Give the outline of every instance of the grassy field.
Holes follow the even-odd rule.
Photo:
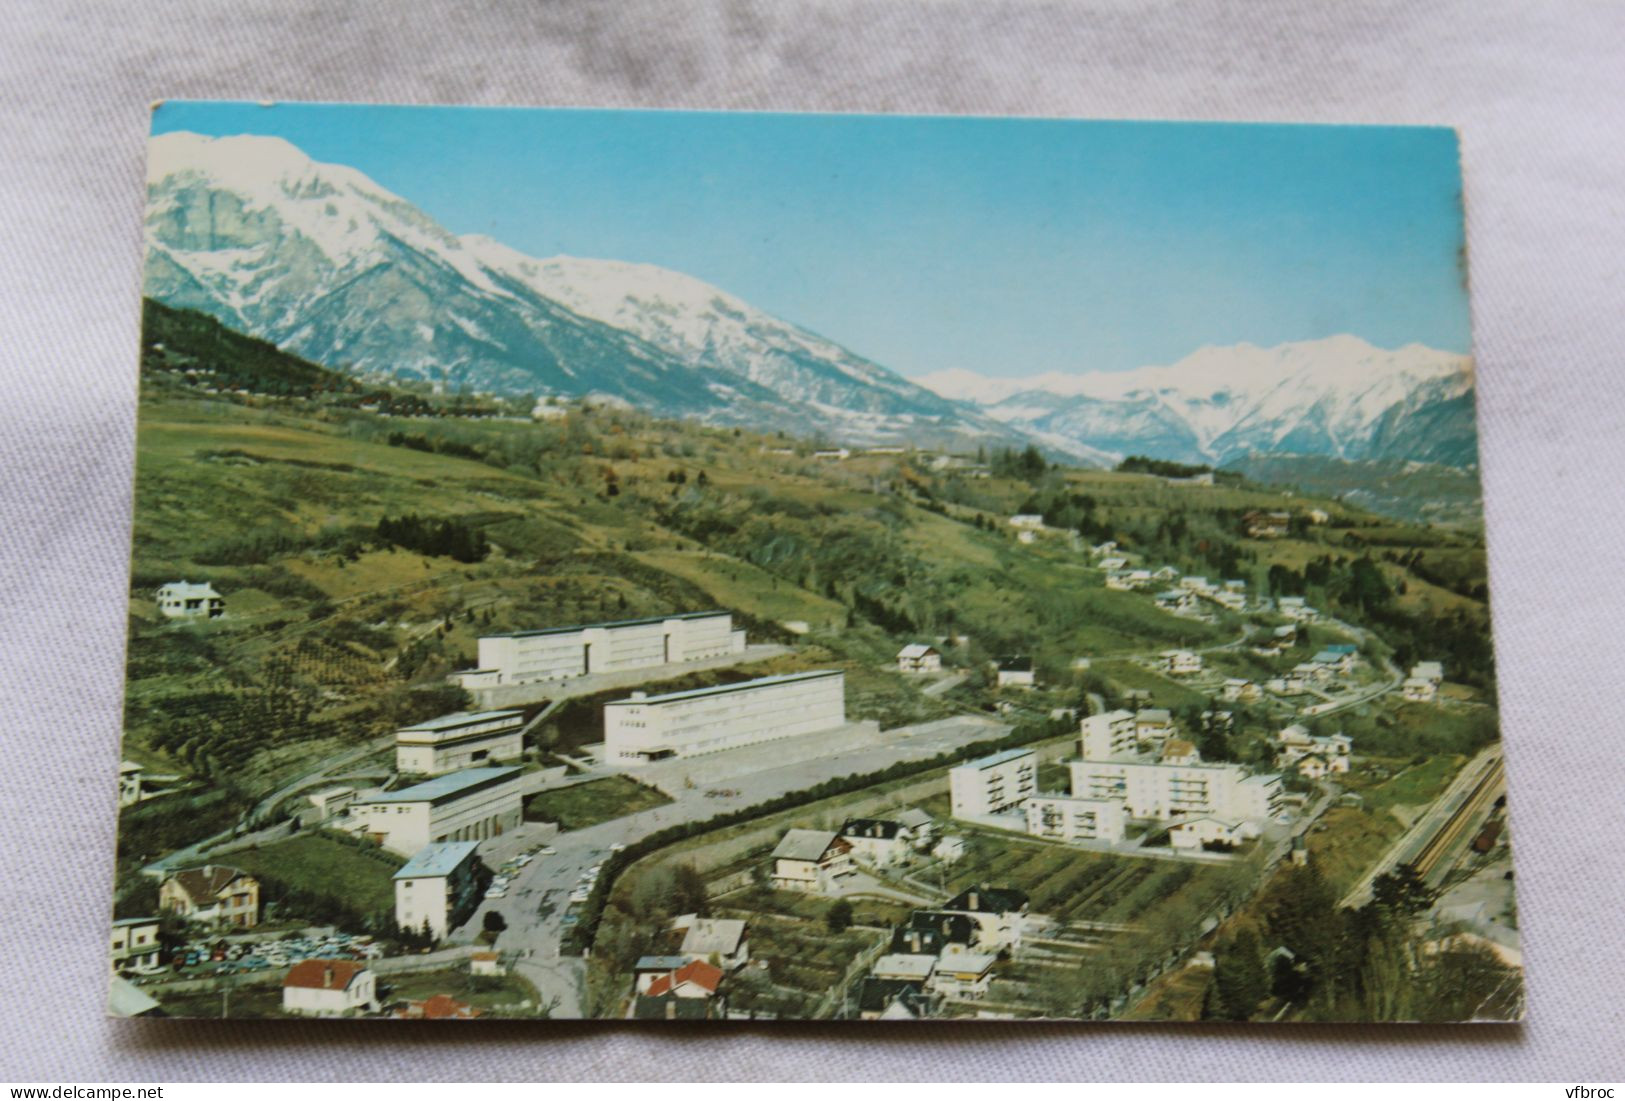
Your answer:
[[[1340,893],[1352,887],[1380,856],[1405,831],[1405,825],[1387,812],[1373,813],[1357,808],[1333,807],[1324,814],[1317,826],[1308,836],[1308,847],[1311,859],[1328,883]]]
[[[562,830],[575,830],[663,805],[673,801],[661,793],[622,776],[614,776],[564,788],[539,793],[526,800],[524,811],[526,820],[557,822]]]
[[[341,900],[360,912],[369,914],[393,909],[395,902],[392,876],[406,861],[381,849],[365,851],[332,838],[316,834],[307,834],[253,849],[227,854],[222,860],[255,875],[270,875],[296,889],[327,895]]]
[[[718,606],[738,610],[769,621],[804,621],[816,629],[838,627],[845,624],[847,610],[838,603],[795,586],[749,563],[695,551],[663,550],[640,552],[635,556],[640,562],[688,580],[709,594]]]

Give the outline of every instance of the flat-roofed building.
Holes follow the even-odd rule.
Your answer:
[[[160,919],[155,916],[121,919],[113,922],[111,941],[111,963],[114,971],[152,972],[159,969],[160,935]]]
[[[399,729],[396,733],[396,769],[401,773],[435,776],[465,768],[478,767],[491,762],[517,759],[523,752],[523,712],[507,710],[452,713]]]
[[[478,641],[478,668],[452,673],[451,679],[469,689],[570,679],[593,674],[619,672],[708,659],[743,652],[746,646],[745,631],[734,629],[730,612],[709,611],[517,632],[481,637]]]
[[[1080,722],[1080,754],[1084,759],[1103,760],[1122,755],[1133,755],[1137,744],[1137,722],[1135,713],[1124,709],[1119,709],[1087,717]]]
[[[1275,818],[1280,812],[1284,794],[1278,774],[1249,775],[1242,766],[1231,764],[1168,764],[1117,760],[1113,761],[1077,761],[1070,764],[1072,793],[1078,797],[1122,801],[1127,818],[1166,820],[1192,815],[1212,815],[1224,818],[1249,819]]]
[[[1125,816],[1123,802],[1068,795],[1039,795],[1028,800],[1024,808],[1027,819],[1027,832],[1036,837],[1067,842],[1085,840],[1119,841],[1124,837]]]
[[[628,698],[607,703],[604,708],[604,756],[608,765],[635,766],[666,758],[695,756],[833,729],[845,725],[844,674],[841,670],[822,670],[770,676],[738,683],[655,695],[635,692]]]
[[[949,777],[952,813],[955,818],[975,818],[993,815],[1017,806],[1035,793],[1037,764],[1035,752],[1030,749],[1010,749],[949,769]]]
[[[349,816],[360,831],[393,852],[410,857],[432,841],[482,841],[518,827],[522,819],[519,767],[490,767],[457,771],[396,791],[357,798],[349,809]]]
[[[437,940],[445,937],[450,929],[460,924],[478,905],[482,883],[476,841],[450,841],[432,843],[419,850],[394,876],[396,925],[401,929],[418,932],[426,929]]]

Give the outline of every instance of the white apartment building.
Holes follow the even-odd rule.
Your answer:
[[[160,613],[169,618],[218,618],[224,614],[224,598],[207,582],[193,584],[183,580],[166,584],[158,589],[156,596],[157,606]]]
[[[1104,760],[1123,755],[1131,755],[1136,751],[1137,735],[1137,726],[1135,713],[1125,710],[1115,710],[1087,717],[1081,721],[1080,754],[1086,760]]]
[[[1027,832],[1032,836],[1067,842],[1083,840],[1121,840],[1125,835],[1126,816],[1122,802],[1067,795],[1039,795],[1026,801]]]
[[[518,711],[486,711],[473,713],[459,712],[442,716],[398,730],[396,734],[396,769],[401,773],[434,776],[499,760],[514,760],[523,753],[523,714]]]
[[[1190,764],[1178,765],[1132,761],[1083,761],[1070,764],[1072,793],[1081,798],[1121,801],[1128,818],[1168,820],[1195,814],[1238,819],[1273,818],[1281,811],[1283,794],[1280,777],[1272,774],[1249,776],[1241,766],[1230,764]]]
[[[989,816],[1017,806],[1036,792],[1037,761],[1034,751],[1029,749],[1010,749],[949,769],[952,815],[956,818],[973,818]]]
[[[744,652],[746,645],[745,631],[734,629],[730,612],[711,611],[483,636],[478,641],[478,668],[452,673],[450,679],[468,689],[561,680],[593,674],[626,671],[701,660]]]
[[[608,703],[604,706],[605,759],[610,765],[635,766],[670,757],[687,757],[833,729],[846,723],[844,705],[844,673],[837,669],[768,676],[739,683],[656,695],[634,692],[629,698]]]
[[[396,898],[395,915],[397,927],[415,932],[426,928],[436,940],[442,939],[478,905],[480,881],[476,841],[449,841],[429,844],[417,852],[393,877]]]
[[[431,779],[405,789],[358,798],[349,808],[349,817],[356,829],[392,851],[409,857],[431,843],[440,841],[485,840],[516,828],[522,820],[521,769],[514,767],[492,767],[463,770]]]

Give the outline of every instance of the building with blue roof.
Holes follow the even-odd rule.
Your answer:
[[[515,829],[523,819],[519,767],[486,767],[460,770],[395,791],[358,797],[348,810],[355,830],[402,856],[413,856],[430,843],[448,841],[482,841]]]
[[[437,940],[464,921],[477,906],[487,877],[477,855],[478,841],[447,841],[430,843],[419,850],[394,875],[396,923],[400,928],[414,932],[426,931]]]

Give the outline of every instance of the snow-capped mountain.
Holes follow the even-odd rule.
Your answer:
[[[1293,452],[1351,458],[1403,458],[1471,465],[1477,458],[1470,361],[1414,345],[1386,352],[1349,336],[1263,349],[1249,345],[1202,349],[1175,364],[1117,373],[1051,374],[1023,380],[991,379],[955,369],[912,381],[684,273],[612,260],[529,257],[484,236],[457,237],[410,203],[350,167],[317,163],[285,140],[251,135],[221,138],[176,132],[155,138],[149,147],[146,294],[172,306],[196,309],[327,366],[510,394],[541,392],[611,398],[654,413],[812,435],[855,444],[906,442],[963,449],[1032,443],[1082,464],[1109,465],[1128,453],[1217,464],[1248,453]]]
[[[1119,457],[1133,453],[1180,461],[1221,464],[1254,453],[1298,453],[1351,459],[1400,458],[1467,466],[1477,463],[1472,364],[1469,358],[1413,344],[1392,351],[1377,348],[1354,336],[1339,336],[1264,349],[1251,344],[1203,348],[1172,365],[1144,367],[1122,372],[1052,373],[1027,379],[986,379],[965,371],[944,372],[915,380],[947,397],[977,402],[997,419],[1038,437],[1092,446]]]
[[[247,135],[222,139],[176,132],[155,138],[149,148],[146,293],[170,305],[203,310],[232,326],[329,366],[501,392],[607,396],[661,414],[828,436],[853,443],[911,440],[944,445],[1020,440],[1019,434],[970,406],[947,399],[689,276],[649,266],[563,257],[537,260],[484,237],[458,238],[411,204],[350,167],[318,163],[281,139]]]

